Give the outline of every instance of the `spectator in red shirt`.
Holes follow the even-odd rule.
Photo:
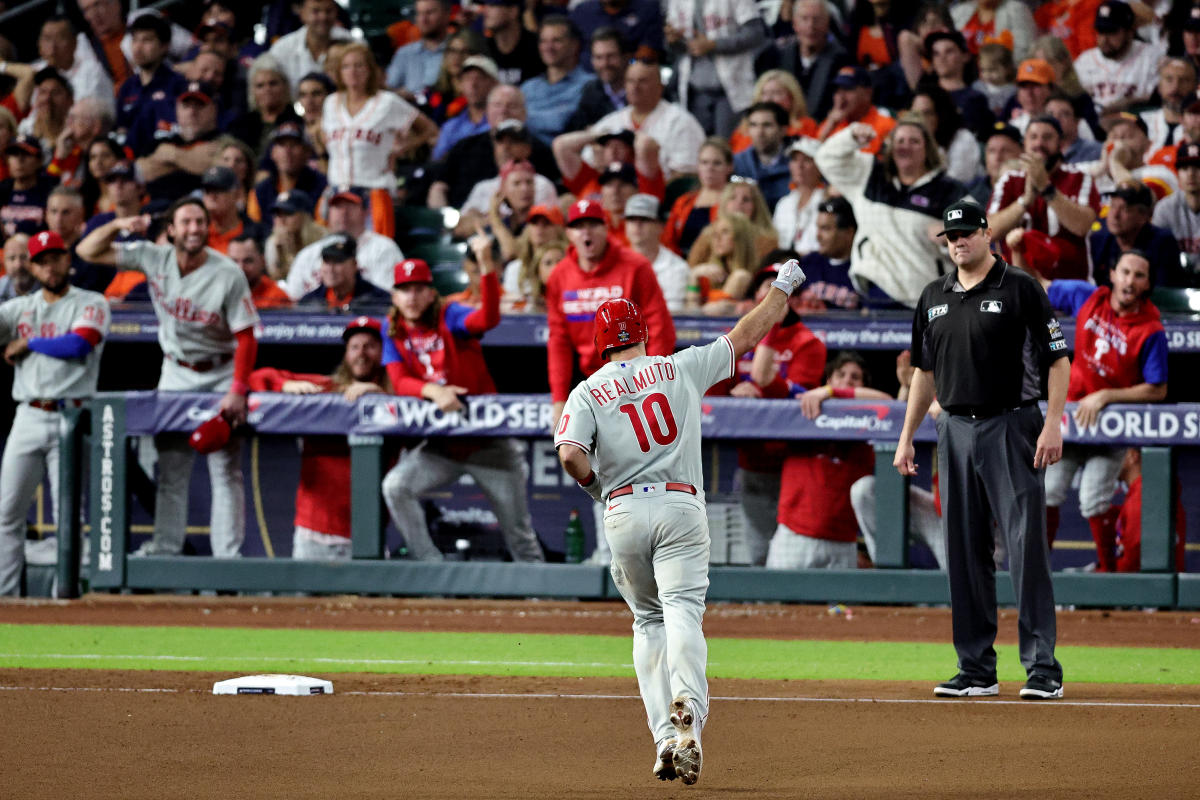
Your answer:
[[[1116,572],[1137,572],[1141,571],[1142,507],[1142,464],[1140,448],[1133,447],[1126,450],[1119,479],[1127,486],[1126,496],[1116,523],[1117,545]],[[1177,480],[1174,496],[1172,529],[1175,535],[1174,568],[1176,572],[1186,571],[1186,516],[1181,500],[1180,488]]]
[[[301,560],[344,561],[351,558],[351,466],[350,451],[345,436],[307,436],[300,439],[301,460],[299,484],[297,488],[292,557]],[[351,404],[367,393],[390,393],[391,385],[382,363],[383,338],[381,322],[368,317],[358,317],[347,325],[342,335],[345,345],[344,358],[332,375],[304,374],[269,368],[256,369],[250,376],[250,391],[295,394],[339,393]]]
[[[480,337],[500,322],[500,287],[491,253],[492,239],[478,234],[469,242],[482,271],[480,308],[440,300],[428,265],[420,259],[407,259],[396,265],[384,362],[397,395],[427,399],[442,413],[465,411],[462,396],[497,392],[483,357]],[[469,474],[489,500],[513,560],[543,562],[544,554],[532,526],[527,503],[527,463],[518,442],[510,438],[431,437],[404,453],[396,466],[385,477],[381,489],[394,525],[405,539],[411,557],[421,560],[442,560],[442,554],[430,538],[419,496]]]
[[[609,240],[607,218],[600,204],[594,201],[579,200],[569,210],[567,234],[570,246],[567,254],[550,275],[546,288],[546,299],[549,333],[547,345],[549,380],[553,405],[552,421],[557,423],[572,385],[575,368],[588,376],[602,365],[594,344],[593,322],[596,310],[606,300],[627,296],[641,308],[648,330],[647,350],[650,355],[668,355],[675,350],[675,328],[653,268],[647,259],[631,249]]]

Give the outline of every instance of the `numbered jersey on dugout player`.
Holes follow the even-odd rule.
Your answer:
[[[607,364],[572,389],[555,433],[554,445],[573,444],[588,452],[605,493],[628,484],[672,481],[692,484],[700,491],[703,481],[700,441],[701,437],[702,396],[714,384],[735,375],[734,347],[724,335],[710,345],[689,348],[669,356],[647,356]]]

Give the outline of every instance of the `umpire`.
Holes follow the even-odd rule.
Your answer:
[[[1062,669],[1055,657],[1056,621],[1045,520],[1044,468],[1062,458],[1061,424],[1070,370],[1067,346],[1046,295],[1036,280],[991,252],[991,233],[984,211],[973,202],[961,201],[944,210],[943,225],[950,257],[958,269],[924,287],[914,316],[911,352],[915,371],[894,464],[902,475],[915,475],[913,436],[936,396],[946,412],[937,418],[940,485],[958,675],[934,689],[936,696],[963,697],[999,694],[994,645],[997,628],[992,524],[996,521],[1005,538],[1017,602],[1020,658],[1028,677],[1019,695],[1026,699],[1062,698]],[[1043,371],[1048,368],[1048,413],[1044,421],[1038,406]]]

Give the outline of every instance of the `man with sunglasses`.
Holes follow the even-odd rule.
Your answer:
[[[1045,468],[1061,459],[1063,446],[1060,426],[1070,374],[1067,343],[1044,290],[1035,279],[991,252],[992,233],[982,208],[970,200],[949,205],[942,217],[949,254],[957,269],[925,286],[915,311],[911,348],[913,373],[906,415],[893,462],[902,476],[917,474],[913,437],[936,395],[945,412],[937,417],[938,463],[954,637],[959,673],[933,690],[938,697],[966,697],[998,695],[994,642],[997,630],[993,520],[1005,537],[1019,616],[1019,654],[1028,678],[1019,695],[1024,699],[1062,698],[1062,667],[1055,658],[1056,618],[1045,524]],[[1047,367],[1048,409],[1044,418],[1037,404],[1041,393],[1039,377]]]

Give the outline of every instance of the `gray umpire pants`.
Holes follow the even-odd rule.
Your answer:
[[[465,473],[470,475],[490,501],[510,553],[515,561],[544,561],[544,553],[533,529],[527,502],[527,466],[525,458],[515,440],[506,437],[484,441],[479,448],[463,459],[452,458],[439,451],[428,439],[402,455],[397,465],[388,472],[382,483],[382,492],[393,523],[405,540],[411,558],[419,560],[441,560],[443,556],[431,539],[419,498],[421,494],[455,481]]]
[[[1044,472],[1033,467],[1036,442],[1043,425],[1043,416],[1036,405],[985,419],[943,413],[937,417],[939,471],[952,612],[953,636],[959,671],[973,678],[993,680],[996,674],[996,653],[994,648],[997,626],[992,524],[994,518],[1008,546],[1010,572],[1017,601],[1020,660],[1027,673],[1062,681],[1062,667],[1055,658],[1056,622],[1048,543],[1045,534],[1045,503]]]

